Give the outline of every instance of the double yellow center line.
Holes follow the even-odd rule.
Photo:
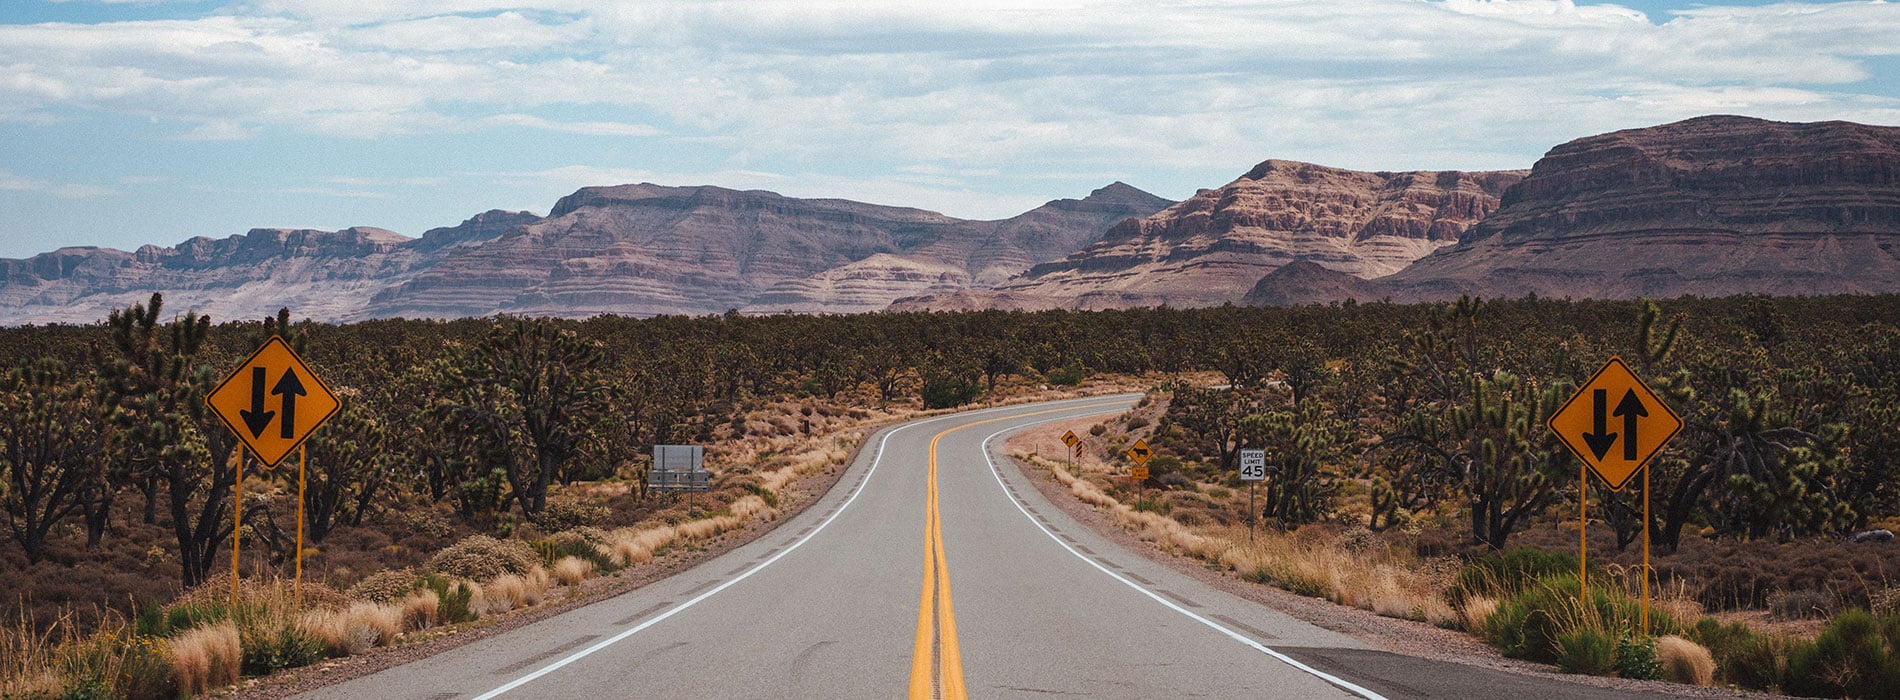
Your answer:
[[[928,457],[924,570],[909,687],[909,697],[913,700],[967,700],[958,644],[950,584],[943,542],[938,493],[938,446],[941,439],[953,432],[985,424],[1094,407],[1098,406],[1072,406],[1063,408],[982,420],[947,429],[933,436],[929,444]],[[933,671],[938,682],[934,684],[938,693],[933,695]]]
[[[940,697],[944,700],[966,700],[954,615],[951,590],[943,544],[938,494],[938,444],[943,436],[974,424],[944,430],[933,437],[929,445],[928,462],[924,571],[908,697],[914,700],[932,699],[932,672],[936,669],[940,678]],[[933,622],[938,622],[936,646],[933,654]],[[933,670],[933,656],[938,663]]]

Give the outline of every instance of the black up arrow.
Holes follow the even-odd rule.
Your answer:
[[[259,437],[275,416],[275,412],[264,410],[266,375],[266,369],[262,367],[252,367],[252,406],[250,410],[240,410],[241,417],[254,437]]]
[[[1649,416],[1648,411],[1638,395],[1632,389],[1627,391],[1614,411],[1615,415],[1624,417],[1624,460],[1634,461],[1638,459],[1638,447],[1637,440],[1638,418]]]
[[[1608,413],[1607,389],[1595,389],[1592,394],[1593,402],[1594,433],[1586,433],[1582,436],[1588,446],[1599,461],[1603,459],[1617,439],[1617,433],[1607,433]],[[1623,410],[1619,407],[1619,413]]]
[[[295,369],[287,370],[284,375],[270,392],[283,396],[283,419],[280,424],[280,439],[295,439],[295,409],[296,397],[308,394],[296,374]]]

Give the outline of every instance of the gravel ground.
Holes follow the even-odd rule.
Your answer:
[[[1698,687],[1666,682],[1564,674],[1547,665],[1505,658],[1489,645],[1468,634],[1413,621],[1381,616],[1368,611],[1338,605],[1326,600],[1298,595],[1275,587],[1252,583],[1200,560],[1163,551],[1118,525],[1110,514],[1082,502],[1047,473],[1012,459],[1047,499],[1071,517],[1127,549],[1209,585],[1321,627],[1350,636],[1377,649],[1401,655],[1442,661],[1603,688],[1669,694],[1692,698],[1778,698],[1783,696],[1725,688]],[[1086,436],[1088,427],[1105,419],[1105,415],[1043,425],[1014,437],[1004,446],[1008,454],[1063,454],[1058,438],[1067,429]]]

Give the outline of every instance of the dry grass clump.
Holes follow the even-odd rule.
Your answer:
[[[745,520],[751,519],[755,516],[761,515],[768,520],[777,518],[778,511],[770,505],[760,495],[748,495],[733,502],[727,509],[733,516]]]
[[[517,609],[532,607],[541,603],[550,581],[545,570],[536,564],[525,575],[504,574],[486,582],[478,589],[482,604],[482,614],[495,615]]]
[[[649,561],[662,549],[671,543],[678,536],[672,526],[661,526],[656,528],[641,529],[625,528],[613,532],[610,536],[609,555],[617,566],[631,566]]]
[[[1460,627],[1465,630],[1474,632],[1483,628],[1486,622],[1497,612],[1499,605],[1499,600],[1494,597],[1478,594],[1474,594],[1465,597],[1462,604],[1456,608],[1456,619]]]
[[[0,628],[0,697],[36,697],[40,695],[56,695],[61,682],[53,669],[53,657],[59,643],[54,631],[66,625],[58,624],[44,632],[36,631],[30,621],[20,620]]]
[[[593,562],[576,557],[570,556],[561,559],[554,564],[553,575],[555,579],[568,586],[576,586],[594,573],[595,566]]]
[[[401,602],[401,617],[403,630],[412,631],[421,631],[437,624],[440,596],[432,589],[424,588],[409,593]]]
[[[1709,649],[1679,636],[1669,635],[1656,639],[1656,658],[1666,677],[1675,682],[1699,686],[1712,686],[1715,662]]]
[[[218,624],[194,628],[171,637],[167,645],[176,685],[183,694],[197,695],[235,683],[239,677],[242,655],[239,630],[232,622],[223,622]]]

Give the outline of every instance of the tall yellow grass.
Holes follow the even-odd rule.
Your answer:
[[[553,577],[564,585],[573,586],[577,585],[592,575],[595,569],[593,562],[568,555],[554,564]]]
[[[1110,512],[1119,525],[1163,549],[1211,562],[1250,578],[1277,584],[1284,588],[1392,617],[1419,620],[1443,626],[1459,623],[1460,615],[1442,597],[1444,582],[1409,549],[1378,545],[1369,550],[1353,551],[1329,540],[1309,541],[1279,531],[1257,531],[1250,540],[1245,528],[1215,526],[1189,527],[1163,514],[1137,510],[1108,494],[1084,475],[1072,472],[1067,465],[1036,455],[1017,455],[1019,459],[1046,470],[1080,500]]]
[[[232,622],[224,622],[219,624],[194,628],[171,637],[167,646],[176,682],[180,691],[189,695],[197,695],[235,683],[238,679],[242,660],[242,654],[239,631]]]
[[[403,627],[406,631],[421,631],[437,624],[440,598],[432,589],[424,588],[409,593],[401,602]]]
[[[36,631],[29,620],[20,620],[0,628],[0,696],[21,697],[52,696],[60,692],[60,679],[53,669],[55,655],[62,641],[58,632],[70,628],[70,615],[44,631]]]
[[[1714,661],[1710,650],[1694,642],[1678,636],[1671,635],[1658,638],[1656,642],[1656,656],[1667,677],[1676,682],[1700,686],[1713,686]]]

